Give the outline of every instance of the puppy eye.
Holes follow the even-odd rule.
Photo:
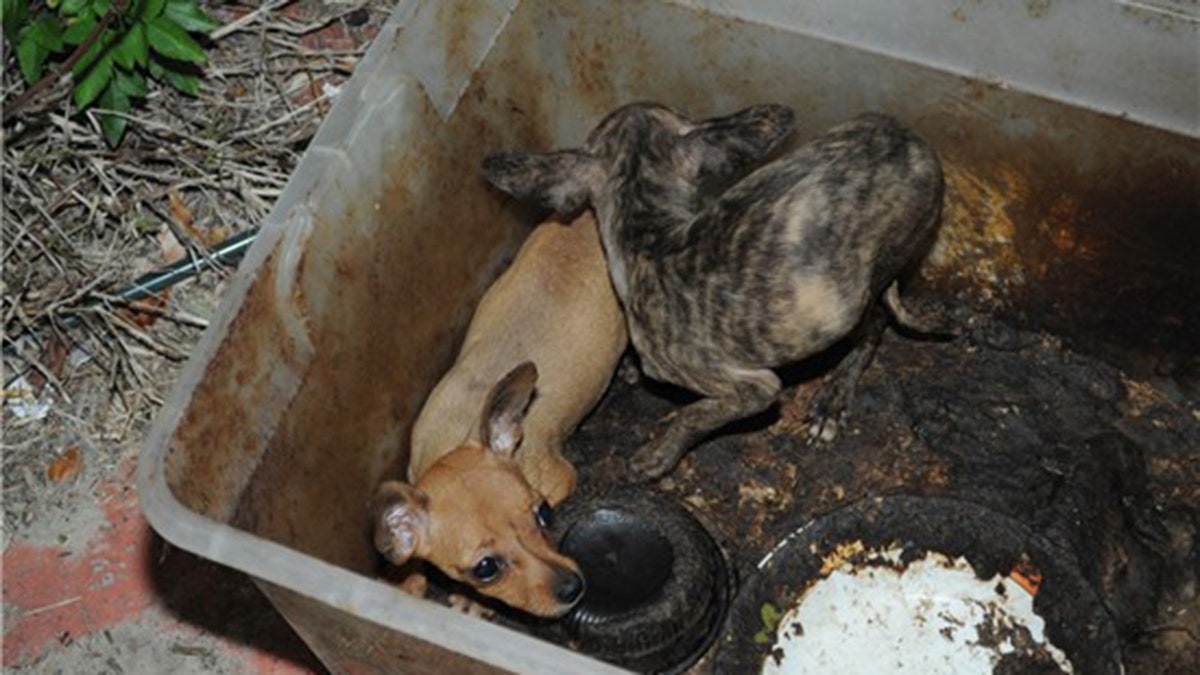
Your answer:
[[[486,583],[494,580],[499,576],[502,566],[501,561],[492,555],[481,559],[472,569],[471,573],[478,581]]]
[[[537,523],[541,528],[546,529],[550,528],[553,523],[553,510],[546,501],[542,501],[535,511],[535,518]]]

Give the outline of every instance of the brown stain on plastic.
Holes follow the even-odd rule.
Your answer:
[[[610,72],[606,66],[614,61],[613,44],[594,33],[577,34],[573,31],[569,36],[569,59],[574,91],[590,103],[601,109],[613,108],[620,104],[620,100],[610,79]]]
[[[947,161],[944,166],[946,190],[942,223],[937,241],[926,266],[956,281],[974,287],[985,298],[990,299],[1002,293],[1006,284],[1020,283],[1024,276],[1023,262],[1016,252],[1013,242],[1017,228],[1010,213],[1011,206],[1028,192],[1028,187],[1021,175],[1001,169],[998,173],[1000,180],[986,180],[971,168]]]
[[[1032,19],[1039,19],[1043,18],[1050,12],[1052,4],[1051,0],[1025,0],[1025,6],[1027,15]]]
[[[1123,2],[1120,6],[1123,13],[1146,26],[1168,33],[1173,33],[1177,31],[1187,31],[1192,32],[1196,31],[1195,22],[1200,19],[1200,4],[1192,0],[1183,0],[1168,10],[1160,1],[1156,8],[1155,3]]]
[[[259,446],[272,431],[263,423],[272,416],[267,410],[282,396],[273,373],[302,367],[280,322],[274,293],[276,257],[273,253],[263,265],[254,285],[249,289],[238,314],[210,362],[205,378],[197,387],[172,440],[166,468],[168,482],[177,498],[190,508],[218,520],[225,520],[231,515],[233,501],[257,464]]]
[[[1074,347],[1100,355],[1137,372],[1200,373],[1196,344],[1200,344],[1200,155],[1200,142],[1100,114],[1061,106],[1043,100],[965,83],[962,91],[972,104],[931,111],[919,119],[919,127],[943,156],[948,189],[939,240],[922,273],[927,282],[1030,327],[1045,329],[1065,337]],[[1006,132],[1003,125],[1023,125],[1022,132]]]
[[[437,8],[440,26],[446,33],[445,48],[449,67],[448,72],[456,74],[470,74],[476,43],[470,33],[470,27],[475,21],[471,8],[467,3],[438,3]]]

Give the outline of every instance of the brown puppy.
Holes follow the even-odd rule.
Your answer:
[[[547,222],[533,231],[508,270],[490,287],[478,306],[456,362],[429,396],[413,428],[408,483],[391,481],[382,485],[375,499],[376,545],[392,563],[401,564],[414,557],[429,561],[451,577],[519,609],[543,616],[562,615],[577,601],[584,587],[576,564],[558,553],[542,531],[549,523],[552,508],[574,491],[576,470],[562,457],[562,443],[604,393],[627,342],[624,320],[610,282],[593,216],[587,212],[570,226]],[[419,582],[405,587],[417,593]]]

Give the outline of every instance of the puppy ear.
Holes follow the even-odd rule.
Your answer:
[[[772,104],[751,107],[730,115],[706,120],[699,123],[685,135],[683,148],[689,159],[697,168],[699,175],[716,180],[738,178],[770,155],[795,128],[795,115],[790,107]]]
[[[544,154],[530,154],[515,152],[502,152],[493,154],[485,158],[482,165],[484,175],[491,184],[521,201],[532,202],[559,215],[572,215],[583,209],[593,197],[593,190],[601,176],[599,162],[590,154],[581,150],[565,150]]]
[[[527,408],[533,395],[538,374],[535,364],[531,362],[525,362],[516,367],[497,383],[489,395],[483,411],[481,435],[488,447],[494,452],[509,457],[513,456],[523,437],[522,425]]]
[[[394,565],[401,565],[422,550],[424,543],[427,539],[429,526],[428,497],[422,490],[406,483],[395,481],[387,481],[378,488],[372,506],[372,518],[375,525],[374,542],[377,549]]]

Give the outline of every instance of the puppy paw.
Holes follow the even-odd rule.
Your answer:
[[[814,422],[809,428],[808,433],[811,443],[830,443],[836,438],[839,426],[839,422],[837,418],[829,417],[821,417]]]
[[[451,608],[456,609],[469,616],[480,618],[490,619],[496,615],[495,611],[483,604],[471,599],[463,594],[453,593],[447,598]]]
[[[425,597],[429,585],[428,578],[423,574],[418,572],[414,572],[403,578],[397,585],[405,593],[418,597]]]
[[[631,387],[639,384],[642,377],[640,370],[635,357],[627,353],[619,362],[617,370],[617,375],[622,382]]]
[[[629,468],[635,479],[646,481],[656,480],[670,473],[682,458],[684,450],[660,442],[654,443],[652,442],[638,450],[629,461]]]
[[[808,418],[812,421],[808,433],[811,442],[829,443],[835,439],[840,428],[845,426],[848,412],[854,396],[857,380],[857,374],[837,373],[820,386],[811,399]]]

